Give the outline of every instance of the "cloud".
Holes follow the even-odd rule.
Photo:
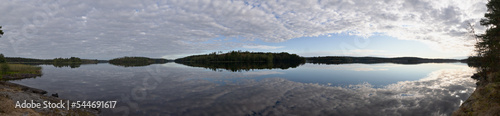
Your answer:
[[[358,71],[380,71],[389,70],[387,69],[381,69],[367,68],[355,68],[351,70]]]
[[[317,70],[337,70],[354,71],[385,71],[390,69],[388,68],[392,68],[397,67],[402,65],[391,64],[377,65],[359,64],[352,64],[334,65],[324,65],[318,64],[320,65],[313,65],[303,66],[305,67]]]
[[[404,115],[408,114],[419,115],[448,115],[460,105],[461,101],[465,101],[474,90],[475,81],[469,77],[474,71],[471,69],[459,69],[457,70],[440,70],[432,73],[426,78],[416,81],[408,81],[400,82],[388,85],[382,88],[373,88],[373,86],[367,83],[345,87],[333,87],[315,84],[301,83],[289,81],[281,78],[267,78],[259,81],[251,80],[242,80],[236,84],[227,83],[227,86],[216,86],[211,89],[206,89],[195,92],[200,96],[187,96],[191,94],[178,91],[177,96],[169,96],[182,99],[171,104],[184,103],[188,103],[191,105],[175,106],[170,106],[190,111],[190,115],[221,113],[229,115],[241,115],[252,114],[253,112],[265,115],[288,115],[292,114],[297,115]],[[191,85],[184,85],[177,84],[173,86],[181,86],[186,87]],[[202,102],[192,100],[200,100],[199,97],[204,98]],[[176,112],[174,111],[165,111],[168,112]]]
[[[253,71],[251,72],[243,72],[243,75],[259,76],[267,75],[280,74],[284,74],[286,73],[275,71]]]
[[[457,2],[453,0],[426,1],[416,0],[401,1],[397,0],[377,0],[373,1],[359,0],[326,1],[308,0],[274,1],[246,0],[199,0],[189,1],[179,0],[151,1],[121,1],[116,0],[98,1],[46,1],[3,1],[0,7],[3,17],[0,18],[5,34],[0,40],[0,51],[10,56],[26,56],[48,58],[63,56],[76,56],[106,58],[128,55],[138,55],[158,57],[165,55],[172,55],[202,52],[206,50],[215,50],[236,48],[247,44],[229,41],[213,42],[213,39],[221,36],[243,40],[253,40],[258,39],[268,42],[282,42],[293,38],[317,36],[335,33],[346,33],[365,37],[380,33],[400,39],[417,40],[427,43],[436,49],[443,50],[470,51],[474,40],[467,36],[466,23],[472,22],[480,33],[484,28],[477,23],[486,10],[484,1],[476,1],[466,0]]]
[[[260,45],[244,45],[243,48],[252,49],[266,49],[264,50],[275,49],[284,48],[284,46],[274,46]]]
[[[388,52],[384,50],[365,49],[354,49],[354,48],[352,49],[334,50],[316,51],[310,51],[298,53],[299,54],[307,57],[316,56],[319,54],[323,56],[335,55],[338,56],[368,56],[385,54]]]
[[[351,50],[348,50],[348,52],[362,53],[366,53],[381,52],[386,52],[383,50],[378,50],[364,49],[355,49]]]

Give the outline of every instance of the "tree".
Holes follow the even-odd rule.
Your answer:
[[[487,27],[485,34],[478,35],[479,41],[475,46],[477,50],[477,54],[481,63],[482,63],[481,68],[485,69],[490,70],[493,68],[498,67],[500,64],[500,10],[500,0],[490,0],[486,5],[488,9],[487,13],[485,14],[485,18],[481,19],[480,24]]]
[[[0,54],[0,63],[6,63],[6,60],[3,54]]]
[[[5,74],[9,71],[9,67],[6,62],[6,60],[3,54],[0,54],[0,72],[3,72],[1,74]],[[1,78],[1,75],[0,76]]]
[[[0,28],[0,38],[4,33],[1,28],[3,27],[1,25]]]

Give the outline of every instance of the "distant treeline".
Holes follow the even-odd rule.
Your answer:
[[[53,63],[53,60],[51,59],[37,59],[29,58],[13,57],[6,57],[6,62],[13,63],[45,63],[50,64],[48,63]]]
[[[45,59],[37,59],[29,58],[11,57],[7,57],[5,58],[6,62],[11,63],[29,64],[34,65],[43,65],[41,64],[48,65],[52,65],[56,67],[65,67],[78,68],[80,65],[85,64],[96,64],[102,61],[97,60],[83,59],[81,59],[77,57],[63,58]]]
[[[58,63],[69,62],[73,62],[78,63],[76,62],[83,63],[96,63],[100,62],[99,60],[85,59],[81,59],[77,57],[63,58],[45,59],[36,59],[30,58],[12,57],[6,57],[6,61],[10,63]]]
[[[218,54],[215,52],[209,54],[199,55],[195,55],[177,59],[176,58],[175,62],[295,62],[304,63],[305,59],[295,54],[290,54],[285,52],[277,53],[252,52],[244,51],[246,52],[236,51],[230,51],[232,52],[224,53],[220,53]]]
[[[162,58],[157,59],[144,57],[128,57],[116,58],[109,61],[108,60],[86,59],[81,59],[77,57],[64,58],[44,59],[25,58],[17,57],[7,57],[5,58],[0,58],[0,61],[5,61],[9,63],[29,64],[30,65],[52,65],[56,67],[66,67],[77,68],[81,66],[79,65],[86,64],[108,63],[115,65],[128,67],[133,66],[146,66],[151,64],[166,63],[174,60],[160,59]]]
[[[47,65],[53,65],[56,67],[69,67],[76,68],[83,64],[90,64],[105,63],[109,62],[111,64],[119,66],[131,67],[136,66],[145,66],[153,64],[160,64],[172,61],[190,66],[204,67],[216,70],[218,68],[234,71],[239,70],[262,69],[266,69],[279,68],[284,69],[298,66],[307,62],[317,64],[334,64],[357,63],[373,64],[374,63],[387,63],[408,64],[431,63],[442,63],[463,62],[467,62],[471,65],[477,65],[475,57],[471,57],[468,59],[461,60],[451,59],[429,59],[414,57],[381,58],[377,57],[360,57],[338,56],[310,57],[305,58],[297,55],[284,52],[278,53],[265,52],[231,51],[226,53],[216,52],[200,55],[194,55],[174,60],[170,60],[159,58],[135,57],[126,57],[116,58],[108,61],[106,60],[99,60],[81,59],[77,57],[48,59],[36,59],[30,58],[10,57],[0,58],[0,62],[16,63],[36,65],[46,64]],[[233,66],[236,64],[241,66]]]
[[[121,58],[116,58],[109,61],[109,63],[115,65],[128,67],[141,66],[145,66],[153,64],[161,64],[169,62],[171,60],[164,59],[158,58],[160,59],[156,59],[144,57],[123,57]]]
[[[380,63],[386,63],[407,64],[411,64],[430,63],[441,63],[462,62],[466,62],[466,60],[446,59],[427,59],[415,57],[406,57],[388,58],[368,57],[358,57],[338,56],[327,56],[323,57],[310,57],[306,58],[308,63],[321,64],[336,64],[357,63],[363,63],[367,64]]]
[[[234,72],[247,71],[248,71],[256,69],[282,69],[295,68],[304,63],[298,62],[180,62],[180,63],[188,66],[197,67],[201,67],[213,70],[214,71],[218,71],[218,69],[222,69]]]

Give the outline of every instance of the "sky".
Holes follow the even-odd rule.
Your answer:
[[[487,0],[330,0],[147,0],[140,1],[132,0],[108,0],[102,1],[92,0],[78,1],[56,0],[0,0],[0,24],[5,33],[0,39],[0,52],[9,57],[49,58],[64,57],[76,57],[94,59],[109,59],[126,56],[141,56],[173,59],[196,54],[201,54],[219,51],[225,52],[235,50],[262,52],[288,52],[308,57],[315,56],[365,56],[394,57],[411,56],[431,58],[463,58],[473,54],[475,40],[468,31],[470,22],[478,35],[486,29],[479,25],[479,21],[487,10],[485,6]]]

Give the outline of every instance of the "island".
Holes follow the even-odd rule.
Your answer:
[[[246,52],[238,51],[231,51],[226,53],[218,52],[220,53],[213,52],[209,54],[198,55],[194,55],[182,58],[176,59],[175,62],[186,65],[196,67],[202,67],[210,69],[215,71],[218,69],[223,69],[235,72],[236,71],[246,71],[254,69],[271,69],[278,68],[283,69],[294,68],[305,63],[305,58],[299,56],[295,54],[291,54],[284,52],[279,53],[263,52],[254,52],[244,51]]]
[[[162,64],[173,61],[174,60],[170,60],[161,58],[156,58],[138,57],[123,57],[119,58],[116,58],[109,61],[109,63],[114,65],[128,67],[132,67],[145,66],[153,64]]]

